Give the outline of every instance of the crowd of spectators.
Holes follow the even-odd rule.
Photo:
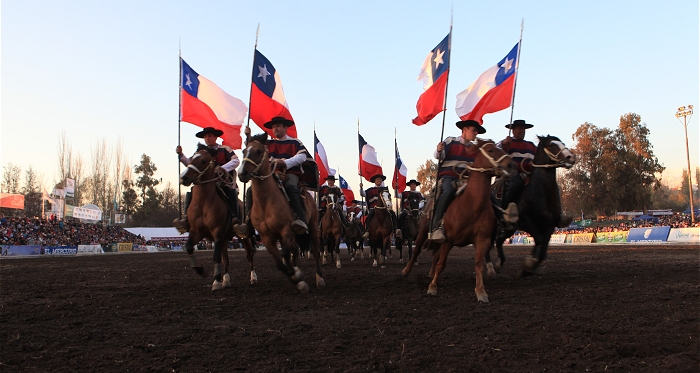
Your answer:
[[[135,235],[117,226],[103,226],[99,224],[88,224],[76,220],[70,221],[59,220],[54,217],[48,218],[6,217],[0,213],[0,245],[43,245],[48,246],[101,244],[100,245],[122,242],[130,242],[136,244],[147,244],[143,237]]]
[[[628,231],[632,228],[652,227],[663,226],[669,226],[673,228],[679,228],[700,227],[700,222],[697,218],[695,223],[692,223],[690,215],[676,214],[670,215],[655,216],[656,220],[651,219],[647,220],[638,220],[612,221],[605,220],[598,222],[593,226],[577,228],[569,228],[557,229],[557,233],[590,233],[605,232]]]

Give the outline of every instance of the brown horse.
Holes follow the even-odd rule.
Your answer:
[[[275,174],[275,168],[269,160],[267,145],[267,134],[260,134],[250,138],[243,153],[244,157],[239,168],[239,179],[243,182],[251,181],[252,203],[250,210],[250,219],[253,226],[259,233],[264,245],[275,261],[279,269],[284,272],[300,291],[309,292],[309,285],[302,279],[303,275],[297,264],[299,256],[299,244],[308,245],[310,240],[311,250],[315,258],[316,266],[316,288],[322,288],[326,285],[321,272],[319,253],[318,210],[313,198],[306,190],[302,188],[302,198],[306,208],[308,233],[296,236],[291,227],[293,219],[293,213],[286,196]],[[278,240],[283,251],[278,250],[277,245]]]
[[[212,292],[230,286],[230,277],[228,273],[229,263],[227,248],[234,235],[233,222],[229,212],[228,203],[217,190],[217,182],[225,182],[235,180],[221,168],[217,168],[213,158],[214,154],[203,145],[199,143],[198,150],[190,160],[190,163],[180,176],[180,184],[187,186],[193,184],[192,193],[192,199],[187,212],[189,227],[189,236],[185,246],[190,259],[191,267],[199,274],[204,276],[204,269],[197,261],[193,253],[195,245],[204,238],[214,241],[214,252],[213,256],[214,268],[214,281],[212,285]],[[257,276],[255,272],[253,260],[255,251],[251,239],[242,239],[241,241],[246,251],[248,261],[250,265],[250,281],[252,285],[257,282]],[[239,199],[239,211],[242,211],[242,205]],[[220,267],[223,262],[223,271]]]
[[[337,268],[341,268],[340,256],[340,252],[339,248],[342,230],[343,229],[341,219],[339,214],[343,212],[338,211],[339,204],[335,200],[336,197],[333,193],[323,197],[327,199],[326,211],[321,221],[321,246],[324,250],[323,257],[323,264],[326,264],[326,258],[330,253],[331,262],[335,262]]]
[[[347,220],[348,224],[345,235],[345,240],[349,254],[351,258],[351,262],[355,260],[358,253],[361,255],[361,259],[364,260],[363,237],[363,233],[362,224],[359,218],[356,217],[354,211],[347,214]]]
[[[418,233],[418,221],[420,212],[420,199],[417,195],[413,194],[408,200],[410,210],[408,212],[403,223],[399,228],[401,229],[403,238],[401,239],[396,239],[396,247],[399,252],[399,262],[403,264],[403,252],[402,254],[403,243],[405,242],[408,249],[408,257],[411,258],[413,251],[413,245]]]
[[[367,229],[369,233],[370,255],[373,260],[372,266],[376,267],[378,263],[378,258],[381,263],[381,268],[386,268],[386,252],[391,249],[391,235],[393,231],[393,227],[389,210],[391,207],[391,198],[388,190],[382,190],[374,208],[374,214]],[[380,248],[380,253],[377,252]]]
[[[488,302],[488,296],[484,289],[482,272],[484,267],[485,255],[491,246],[491,236],[496,222],[490,195],[491,178],[497,175],[517,173],[517,165],[504,151],[500,149],[490,140],[479,139],[476,145],[477,151],[474,162],[466,167],[470,172],[468,182],[461,194],[457,195],[446,211],[444,218],[444,225],[446,240],[440,245],[431,243],[431,248],[435,251],[429,276],[433,278],[429,285],[428,294],[436,296],[439,277],[445,267],[446,259],[452,246],[465,246],[473,243],[476,249],[474,254],[475,262],[476,283],[475,292],[479,301]],[[407,276],[421,251],[422,246],[426,242],[431,218],[431,214],[426,214],[421,218],[415,249],[411,258],[402,272],[402,276]],[[432,201],[426,205],[426,211],[432,211]]]

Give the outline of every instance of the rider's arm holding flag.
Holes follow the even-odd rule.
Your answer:
[[[183,154],[182,147],[178,145],[176,148],[176,153],[178,154],[178,158],[181,163],[186,166],[188,166],[190,163],[190,159]]]

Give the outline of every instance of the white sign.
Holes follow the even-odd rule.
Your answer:
[[[101,246],[102,245],[78,245],[78,254],[103,254],[104,252]]]
[[[56,197],[65,198],[65,190],[63,189],[54,188],[53,192],[52,194]]]
[[[667,241],[674,242],[685,242],[700,243],[700,227],[695,227],[691,228],[672,228],[669,233]]]
[[[65,185],[65,192],[67,197],[72,197],[74,196],[75,186],[75,181],[74,179],[66,178]]]
[[[566,235],[567,234],[552,234],[550,238],[550,243],[558,244],[562,244],[565,243]]]
[[[73,210],[73,217],[78,219],[98,221],[102,219],[102,212],[99,210],[88,209],[80,207],[75,207]]]
[[[125,214],[117,213],[115,215],[115,224],[124,224],[125,222]]]
[[[63,218],[64,210],[64,200],[58,199],[56,199],[54,204],[51,204],[51,213],[55,215],[55,216],[59,218]]]

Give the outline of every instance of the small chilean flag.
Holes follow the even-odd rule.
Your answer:
[[[325,149],[317,137],[314,130],[314,159],[317,164],[319,173],[319,177],[322,181],[326,179],[329,175],[335,175],[335,170],[329,167],[329,165]]]
[[[355,198],[354,193],[347,182],[342,176],[338,175],[340,188],[343,193],[345,197],[345,202],[346,206],[350,206],[352,202]]]
[[[518,42],[509,53],[499,62],[480,75],[467,89],[457,95],[456,112],[461,120],[474,120],[483,124],[483,115],[490,113],[494,113],[507,108],[511,106],[515,82],[518,66],[517,67],[519,48]]]
[[[399,153],[397,144],[395,139],[395,166],[394,175],[392,179],[392,187],[396,192],[398,197],[398,193],[402,193],[406,188],[407,168],[403,162],[401,158]]]
[[[449,68],[450,41],[451,33],[448,34],[426,57],[421,68],[421,72],[417,80],[423,80],[424,86],[424,91],[420,96],[416,106],[418,116],[411,121],[417,125],[424,125],[438,114],[444,110],[445,98]]]
[[[274,117],[283,117],[287,119],[293,120],[285,98],[280,77],[276,70],[269,60],[256,49],[253,68],[250,107],[250,118],[264,131],[273,137],[273,133],[271,129],[264,128],[264,124],[271,120]],[[296,126],[288,127],[287,134],[293,138],[297,137]]]
[[[240,135],[240,129],[247,112],[247,107],[242,101],[226,93],[212,82],[195,72],[185,61],[181,59],[181,111],[180,120],[191,123],[203,128],[212,127],[225,132],[222,136],[223,144],[234,149],[241,149],[242,139]]]
[[[383,174],[381,166],[377,159],[377,155],[375,149],[366,142],[362,136],[358,132],[359,148],[359,161],[358,170],[360,175],[368,181],[374,176],[379,174]]]

